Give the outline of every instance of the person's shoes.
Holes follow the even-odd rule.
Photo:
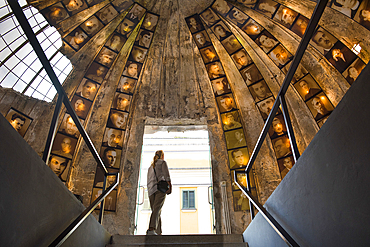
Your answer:
[[[153,230],[147,230],[146,235],[157,235],[157,233]]]

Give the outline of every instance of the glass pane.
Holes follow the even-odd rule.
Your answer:
[[[3,34],[12,29],[15,28],[15,25],[12,19],[10,18],[5,20],[1,23],[0,28],[0,33]]]
[[[8,69],[11,69],[19,63],[20,61],[17,57],[13,56],[9,59],[8,59],[6,63],[5,64]]]
[[[0,83],[2,81],[5,76],[6,76],[9,71],[5,66],[1,66],[3,67],[0,67]]]
[[[13,88],[15,90],[21,92],[26,88],[27,84],[21,80],[19,80]]]
[[[29,87],[25,93],[26,96],[31,96],[33,94],[34,90],[32,87]]]
[[[29,81],[33,78],[36,74],[34,71],[29,68],[28,68],[22,76],[21,79],[28,82]]]
[[[2,82],[1,85],[3,87],[11,88],[14,85],[18,78],[12,73],[9,73]]]
[[[54,86],[52,86],[47,94],[47,97],[51,99],[53,99],[55,96],[57,92]]]
[[[189,208],[195,208],[195,192],[193,191],[189,191]]]
[[[44,95],[46,95],[49,90],[51,86],[50,82],[46,81],[48,80],[43,80],[36,89],[36,90]]]
[[[8,44],[10,43],[20,36],[20,34],[18,30],[17,29],[13,29],[13,30],[4,35],[3,37],[6,43]]]
[[[28,67],[29,66],[27,66],[22,62],[20,62],[16,67],[12,69],[12,72],[17,75],[20,76],[25,72]]]
[[[32,97],[36,98],[37,99],[43,100],[44,99],[44,95],[43,95],[36,91],[34,91],[34,94],[33,92]]]
[[[12,52],[11,51],[7,46],[5,49],[4,49],[0,52],[0,56],[1,58],[5,58],[9,56]]]
[[[188,191],[183,191],[183,208],[188,208],[189,207],[188,200]]]

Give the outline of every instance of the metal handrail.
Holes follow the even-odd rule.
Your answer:
[[[103,193],[70,224],[49,246],[60,246],[94,210],[100,202],[99,223],[102,223],[104,208],[104,198],[118,185],[119,177],[119,173],[109,173],[101,159],[96,149],[87,133],[83,127],[76,113],[71,104],[67,95],[57,77],[38,40],[23,12],[17,0],[7,0],[9,5],[38,57],[58,93],[58,97],[47,139],[43,155],[44,162],[47,163],[50,155],[51,147],[55,136],[56,126],[58,122],[62,104],[62,101],[70,114],[77,128],[97,163],[103,169],[104,175],[103,190],[102,188]],[[107,189],[106,188],[106,181],[109,175],[116,175],[116,182]]]
[[[309,23],[297,50],[293,60],[276,98],[276,99],[259,137],[248,163],[244,171],[234,171],[234,180],[236,184],[248,198],[249,202],[251,218],[253,221],[254,215],[254,210],[253,206],[255,206],[272,227],[285,242],[290,246],[299,246],[294,240],[281,226],[267,211],[258,201],[257,199],[252,196],[250,188],[249,172],[250,172],[258,154],[267,135],[273,119],[277,113],[280,106],[281,106],[282,112],[287,129],[288,135],[292,148],[293,156],[296,163],[300,155],[297,144],[285,99],[286,92],[290,84],[311,38],[313,35],[317,25],[326,7],[328,0],[319,0],[312,15]],[[237,173],[244,173],[246,176],[246,182],[247,188],[245,188],[237,182]]]
[[[61,234],[48,246],[51,247],[58,247],[62,245],[65,241],[82,223],[93,211],[99,204],[99,203],[103,203],[103,201],[108,194],[118,185],[119,177],[119,173],[115,173],[116,177],[117,175],[116,182],[104,191],[95,201],[78,216]]]

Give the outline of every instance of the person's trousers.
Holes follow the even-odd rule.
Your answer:
[[[150,196],[149,197],[150,204],[152,211],[151,217],[150,218],[149,227],[150,227],[154,228],[156,233],[160,235],[162,233],[161,226],[161,213],[162,207],[164,203],[166,195],[165,193],[158,191]]]

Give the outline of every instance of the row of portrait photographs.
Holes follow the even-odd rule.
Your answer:
[[[117,190],[112,190],[106,197],[104,203],[104,211],[109,211],[113,212],[116,211]],[[102,188],[93,188],[91,202],[95,201],[102,193]],[[94,209],[99,210],[100,208],[100,204]]]
[[[232,186],[233,194],[234,210],[237,211],[242,211],[249,210],[249,201],[247,197],[245,195],[239,188],[236,184],[234,180],[234,172],[232,169],[231,174]],[[254,198],[258,198],[257,193],[255,181],[254,176],[252,170],[249,174],[250,191],[252,195]],[[239,185],[246,189],[247,185],[246,175],[244,172],[242,173],[237,173],[237,181]],[[236,169],[236,171],[240,171],[244,171],[244,169]]]
[[[5,117],[9,122],[14,129],[23,137],[24,137],[29,127],[33,120],[32,118],[21,112],[11,107],[7,113]]]

